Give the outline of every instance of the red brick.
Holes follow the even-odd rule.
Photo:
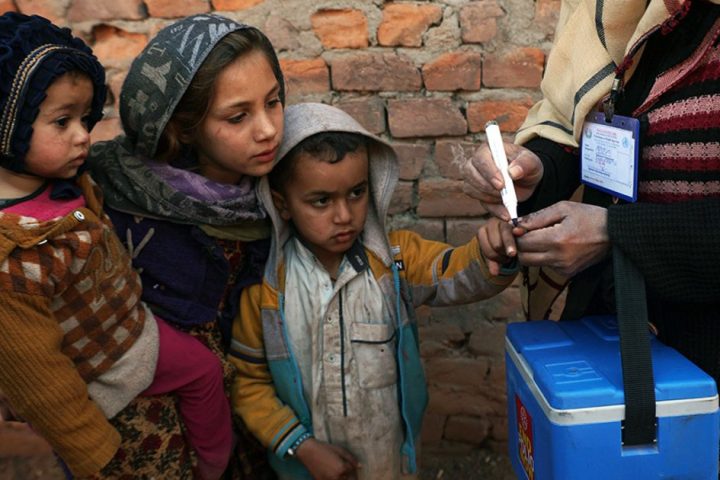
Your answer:
[[[289,21],[279,15],[275,14],[269,17],[262,30],[267,35],[277,52],[290,51],[299,49],[302,45],[298,37],[299,33],[298,29]]]
[[[439,388],[432,385],[428,385],[430,396],[428,404],[427,413],[438,415],[486,415],[490,412],[490,408],[481,402],[483,397],[476,392],[468,392],[466,388],[462,390],[455,388],[445,387]]]
[[[146,44],[148,39],[144,34],[130,32],[108,25],[103,24],[93,28],[93,32],[95,39],[95,43],[93,47],[94,52],[102,64],[106,67],[127,68],[132,61],[142,50]]]
[[[288,96],[325,92],[329,91],[329,74],[327,66],[325,62],[322,58],[304,59],[299,60],[283,59],[279,61],[285,78],[286,85],[286,89]]]
[[[494,355],[494,359],[490,359],[490,366],[486,380],[492,384],[499,386],[503,384],[505,379],[505,374],[506,374],[504,362],[501,360],[501,356],[504,352],[504,348],[501,348],[498,355]],[[504,344],[504,333],[499,338],[498,346]],[[487,341],[493,341],[491,337]]]
[[[463,386],[473,388],[478,388],[484,379],[488,368],[488,361],[485,359],[478,359],[459,357],[452,357],[441,359],[432,359],[425,362],[425,368],[426,374],[430,382],[437,385],[443,384],[444,385]]]
[[[423,305],[416,307],[415,312],[417,322],[419,327],[423,327],[429,325],[432,315],[432,308],[426,305]]]
[[[438,23],[442,18],[442,10],[438,5],[399,3],[387,3],[383,9],[383,17],[377,32],[378,43],[383,46],[394,46],[417,47],[422,46],[422,37],[431,25]]]
[[[420,99],[390,100],[388,104],[388,115],[390,132],[395,138],[453,136],[463,135],[467,134],[467,123],[459,108],[448,98],[431,99],[419,98]]]
[[[211,8],[208,0],[186,0],[179,2],[176,0],[144,0],[150,16],[157,18],[178,18],[190,15],[210,12]]]
[[[112,74],[107,76],[107,84],[109,88],[109,96],[108,101],[112,103],[115,113],[119,115],[119,100],[121,88],[126,76],[126,70],[121,72]]]
[[[122,133],[122,129],[119,117],[113,117],[111,118],[104,119],[97,123],[91,132],[91,141],[96,142],[113,139],[118,135]]]
[[[422,84],[421,76],[419,71],[411,60],[406,57],[391,53],[364,53],[362,54],[342,56],[331,61],[331,74],[333,89],[340,91],[420,91]]]
[[[471,157],[478,145],[475,143],[451,140],[437,140],[435,147],[435,162],[441,175],[447,178],[460,180],[464,178],[462,173],[461,168],[465,161]]]
[[[431,219],[425,218],[417,219],[400,215],[391,218],[389,224],[393,230],[403,229],[412,231],[417,233],[426,239],[437,241],[445,241],[444,222],[442,219]]]
[[[465,334],[459,326],[454,324],[447,325],[443,323],[435,323],[433,324],[419,329],[419,336],[421,345],[428,341],[434,341],[452,348],[457,349],[464,345],[466,341]]]
[[[490,55],[486,57],[483,63],[483,85],[489,87],[520,88],[539,88],[542,77],[545,55],[541,48],[523,47],[508,52],[500,56]]]
[[[489,316],[486,300],[485,301],[451,307],[437,308],[433,309],[433,322],[441,324],[457,324],[467,335],[471,332],[478,320],[487,319]],[[449,227],[447,222],[448,217],[445,217],[446,232]],[[459,219],[450,217],[454,220]]]
[[[211,0],[211,3],[213,10],[222,11],[231,11],[244,10],[261,4],[265,2],[265,0]]]
[[[463,193],[462,189],[463,181],[443,180],[432,179],[419,181],[419,196],[420,200],[417,209],[417,214],[423,217],[446,217],[450,216],[459,217],[471,217],[484,215],[486,211],[478,201]]]
[[[44,17],[56,24],[62,26],[66,26],[68,22],[66,18],[66,5],[56,0],[16,0],[16,4],[17,8],[14,8],[11,1],[0,2],[0,11],[18,11],[25,14],[30,15],[36,14]],[[7,4],[12,8],[4,10],[2,8],[3,4]]]
[[[486,218],[470,218],[468,219],[446,219],[447,233],[447,242],[452,245],[459,246],[468,242],[477,235],[479,228],[486,223]]]
[[[520,294],[519,287],[522,283],[522,275],[518,275],[512,285],[491,299],[488,299],[489,304],[489,308],[493,313],[493,318],[511,321],[520,321],[525,320],[523,312],[520,303]]]
[[[68,17],[69,21],[74,22],[107,20],[140,20],[146,17],[142,0],[74,0],[71,4],[68,13]]]
[[[342,100],[335,105],[349,114],[371,133],[378,134],[382,133],[386,130],[385,107],[383,100],[374,96],[372,97],[367,97]]]
[[[420,219],[409,229],[417,233],[426,239],[438,241],[444,241],[444,220],[424,219]]]
[[[491,406],[486,403],[482,402],[483,398],[476,392],[470,392],[465,389],[459,389],[455,387],[444,386],[439,387],[429,384],[429,401],[427,412],[437,415],[470,415],[479,416],[486,415],[492,412]]]
[[[470,132],[479,132],[484,131],[485,124],[491,120],[497,121],[501,131],[513,133],[520,127],[526,117],[528,111],[534,102],[529,96],[522,99],[502,100],[496,100],[490,99],[469,103],[467,109],[466,115]]]
[[[423,445],[435,445],[439,444],[443,436],[444,428],[447,417],[442,415],[428,414],[424,415],[421,434],[421,440]]]
[[[462,415],[482,417],[493,415],[506,415],[505,395],[501,395],[504,391],[504,384],[494,386],[484,382],[479,385],[470,387],[444,386],[436,387],[430,384],[430,396],[428,408],[428,412],[440,415]]]
[[[548,36],[553,35],[559,16],[561,0],[537,0],[535,4],[535,11],[534,26],[542,31],[546,32]]]
[[[8,12],[14,12],[18,11],[13,1],[11,0],[0,0],[0,14],[2,14]]]
[[[481,322],[473,331],[468,342],[468,349],[471,354],[477,356],[483,356],[499,358],[504,354],[504,341],[506,329],[506,324],[503,322]],[[495,370],[501,370],[498,366]]]
[[[415,180],[420,177],[425,164],[431,157],[431,145],[427,144],[413,143],[402,143],[394,142],[393,146],[398,156],[400,167],[399,178],[406,180]]]
[[[491,435],[495,442],[488,442],[488,445],[494,452],[505,453],[509,450],[507,445],[509,429],[508,428],[508,420],[506,415],[498,416],[493,415],[486,417],[491,422]]]
[[[396,214],[410,210],[413,206],[413,182],[399,181],[394,192],[388,211],[389,214]]]
[[[329,49],[342,48],[366,48],[368,45],[368,24],[367,19],[362,11],[351,9],[344,9],[340,10],[321,10],[313,14],[311,17],[312,28],[324,47]]]
[[[425,360],[432,358],[439,358],[446,357],[452,354],[453,350],[447,347],[436,341],[430,340],[421,343],[419,349],[421,357]]]
[[[481,72],[482,58],[479,53],[465,52],[451,52],[442,55],[430,63],[424,65],[422,69],[424,84],[428,90],[446,91],[463,90],[472,91],[479,90],[481,85]]]
[[[478,0],[470,3],[462,7],[460,11],[460,16],[461,38],[464,43],[482,43],[487,42],[494,38],[497,32],[497,18],[504,15],[503,9],[499,6],[496,0]]]
[[[490,423],[487,419],[473,416],[450,416],[447,421],[444,432],[444,438],[451,441],[456,441],[478,445],[484,442],[491,430]]]

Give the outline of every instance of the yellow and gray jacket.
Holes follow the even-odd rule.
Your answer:
[[[418,348],[418,339],[414,308],[423,304],[435,306],[462,304],[488,298],[500,292],[513,281],[516,271],[508,271],[498,276],[490,275],[475,238],[465,245],[456,248],[440,242],[429,241],[410,231],[395,231],[385,235],[385,217],[397,179],[398,165],[395,153],[387,143],[370,134],[349,116],[340,110],[321,104],[299,104],[286,109],[286,130],[278,159],[305,138],[327,130],[354,132],[369,137],[371,203],[360,249],[354,249],[381,289],[390,307],[395,336],[399,407],[406,438],[401,449],[403,471],[416,472],[416,445],[427,400],[426,384]],[[287,450],[301,435],[312,430],[312,412],[304,395],[300,370],[288,338],[284,304],[285,292],[285,262],[282,248],[291,237],[292,231],[279,216],[272,203],[267,179],[259,182],[258,193],[273,220],[273,244],[262,284],[252,286],[243,292],[240,313],[234,324],[230,358],[240,370],[232,391],[233,407],[250,429],[271,452],[271,461],[276,469],[297,478],[310,477],[300,463],[286,457]]]

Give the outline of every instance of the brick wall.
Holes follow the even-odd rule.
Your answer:
[[[467,241],[484,221],[485,210],[463,193],[458,163],[483,137],[483,123],[496,118],[503,132],[511,136],[538,95],[538,89],[559,9],[559,0],[461,0],[384,2],[379,0],[0,0],[0,12],[11,10],[41,14],[85,37],[106,67],[112,93],[105,118],[93,132],[93,140],[111,138],[120,131],[115,103],[128,65],[155,32],[174,19],[187,14],[215,11],[261,28],[271,38],[279,54],[287,80],[289,104],[308,99],[337,105],[356,117],[369,131],[387,137],[397,148],[401,159],[400,182],[392,206],[392,226],[412,228],[428,237],[457,244]],[[461,451],[482,445],[503,449],[507,440],[504,388],[503,341],[505,322],[520,319],[518,284],[497,297],[474,305],[440,309],[420,308],[422,351],[430,385],[431,399],[423,436],[425,450]]]

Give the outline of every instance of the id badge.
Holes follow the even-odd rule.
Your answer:
[[[634,203],[637,199],[637,183],[639,152],[639,137],[640,123],[638,119],[615,114],[610,123],[606,121],[604,112],[593,112],[587,117],[583,127],[581,142],[581,183]]]

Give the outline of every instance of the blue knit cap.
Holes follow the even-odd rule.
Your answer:
[[[28,150],[32,133],[32,125],[38,114],[40,105],[46,97],[47,90],[55,79],[70,71],[80,71],[90,78],[95,88],[88,122],[90,130],[101,118],[106,95],[104,69],[87,45],[79,38],[73,36],[70,29],[58,27],[45,18],[35,15],[29,16],[9,11],[0,17],[0,166],[18,172],[25,172],[24,160]]]

